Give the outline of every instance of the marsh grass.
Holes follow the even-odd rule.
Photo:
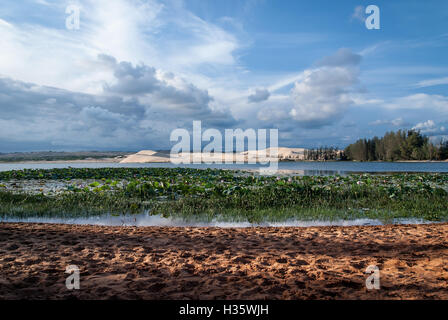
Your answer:
[[[22,218],[29,217],[65,217],[69,218],[78,217],[84,217],[107,214],[134,214],[143,212],[147,207],[142,202],[137,199],[131,199],[114,194],[89,192],[72,193],[68,193],[56,196],[32,195],[24,193],[15,194],[10,192],[0,191],[0,216],[5,217],[18,217]]]
[[[81,169],[68,168],[47,170],[28,170],[0,172],[0,183],[6,185],[8,181],[31,181],[60,180],[69,183],[74,179],[96,180],[89,183],[89,188],[79,188],[69,187],[64,192],[54,195],[34,194],[12,191],[3,186],[0,190],[0,217],[82,217],[106,214],[136,214],[145,212],[186,219],[212,220],[217,218],[232,221],[247,221],[252,222],[298,220],[327,220],[367,218],[388,221],[400,218],[415,218],[435,221],[448,219],[448,174],[404,174],[372,175],[368,174],[344,176],[265,177],[239,172],[233,172],[225,170],[170,168],[115,168]]]
[[[153,212],[165,216],[193,216],[199,213],[209,217],[221,216],[233,218],[230,220],[255,222],[270,221],[284,221],[292,219],[305,220],[348,220],[361,218],[378,219],[388,221],[403,218],[414,218],[437,221],[448,218],[447,199],[438,197],[416,196],[411,198],[391,199],[387,196],[367,193],[353,197],[353,194],[344,193],[340,194],[316,195],[302,196],[291,192],[288,196],[282,195],[276,198],[274,192],[266,191],[268,196],[264,198],[261,194],[236,195],[229,197],[213,197],[209,199],[191,198],[186,198],[176,201],[161,203],[154,203]]]

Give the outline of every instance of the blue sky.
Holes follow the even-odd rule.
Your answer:
[[[385,131],[416,128],[436,141],[448,137],[448,1],[423,1],[399,0],[377,1],[315,1],[233,0],[228,1],[196,0],[143,1],[137,0],[93,1],[5,0],[0,10],[0,152],[42,150],[108,150],[169,149],[169,133],[176,128],[191,129],[193,120],[202,120],[204,128],[279,128],[280,146],[309,147],[328,145],[343,147],[359,138],[384,135]],[[377,5],[380,10],[380,30],[367,30],[365,23],[367,5]],[[72,4],[80,8],[80,29],[66,29],[66,7]]]

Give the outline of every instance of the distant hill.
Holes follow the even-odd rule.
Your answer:
[[[12,162],[35,161],[65,161],[76,160],[99,159],[104,159],[121,157],[125,157],[130,154],[130,152],[110,151],[91,151],[69,152],[64,152],[42,151],[44,152],[4,153],[0,153],[0,162]]]

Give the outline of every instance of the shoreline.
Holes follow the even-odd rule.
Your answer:
[[[126,215],[112,216],[112,215],[75,218],[53,217],[55,218],[37,217],[22,218],[6,217],[0,217],[0,223],[20,223],[33,224],[56,225],[115,227],[130,227],[143,228],[147,227],[200,228],[246,229],[255,228],[301,228],[324,227],[374,226],[409,225],[438,225],[448,223],[448,220],[431,221],[418,218],[397,218],[387,222],[380,219],[359,218],[353,219],[349,219],[321,220],[317,219],[307,220],[291,219],[282,221],[265,221],[258,223],[252,223],[248,221],[232,221],[220,220],[206,221],[196,220],[190,221],[179,218],[175,219],[165,218],[160,215],[148,216],[144,214],[138,215]]]
[[[0,161],[0,165],[3,164],[56,164],[77,163],[119,163],[123,159],[107,158],[102,158],[100,159],[90,159],[68,160],[44,160],[28,161],[24,161],[4,162]]]
[[[101,159],[92,159],[70,160],[47,160],[25,161],[0,161],[0,165],[3,164],[54,164],[79,163],[121,163],[122,159],[108,158],[103,158]],[[359,161],[337,160],[320,161],[316,160],[279,160],[278,163],[298,163],[302,162],[321,163],[332,163],[336,162],[357,163],[448,163],[448,160],[441,161],[425,160],[411,160],[389,161]],[[170,161],[151,161],[147,162],[126,162],[126,164],[163,164],[170,163]]]
[[[0,223],[0,299],[169,299],[243,299],[259,300],[271,299],[448,299],[448,266],[448,224],[329,227],[302,227],[229,229],[180,227],[118,227],[8,223]],[[367,290],[365,284],[367,276],[365,272],[368,265],[376,265],[380,269],[381,285],[380,290]],[[80,270],[80,290],[69,291],[65,286],[67,265],[77,265]]]

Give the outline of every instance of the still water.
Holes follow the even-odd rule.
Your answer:
[[[300,175],[326,175],[356,173],[375,173],[398,172],[431,172],[448,173],[448,162],[358,162],[341,161],[337,162],[282,162],[278,163],[279,170],[291,170]],[[176,165],[169,163],[109,163],[105,162],[91,163],[62,162],[60,163],[0,163],[0,171],[27,169],[41,169],[64,168],[101,168],[105,167],[118,168],[146,168],[159,167],[168,168],[181,167],[205,169],[205,168],[228,169],[240,170],[253,169],[258,169],[262,167],[267,167],[257,164],[220,164],[208,165],[204,164]]]
[[[140,214],[136,215],[116,216],[109,215],[81,218],[59,218],[43,217],[21,218],[0,218],[0,222],[16,222],[39,223],[73,224],[82,225],[117,226],[134,226],[139,227],[148,226],[171,227],[208,227],[231,228],[266,227],[301,227],[324,226],[356,226],[394,224],[420,224],[435,223],[421,219],[396,219],[385,222],[377,219],[329,220],[290,220],[278,222],[272,222],[252,223],[245,221],[226,221],[216,219],[211,221],[187,220],[179,218],[163,217],[159,215]]]

